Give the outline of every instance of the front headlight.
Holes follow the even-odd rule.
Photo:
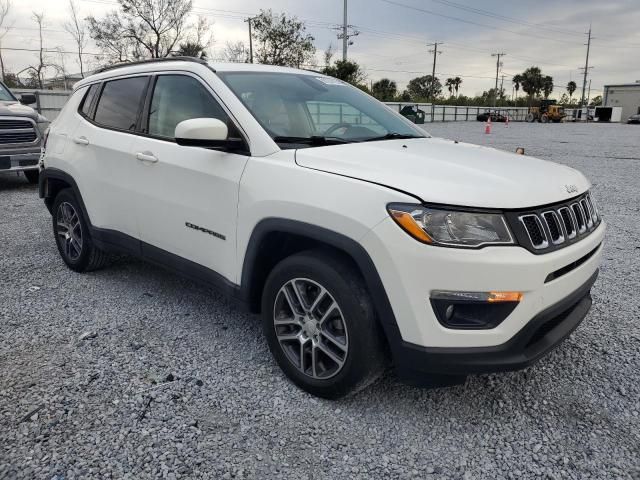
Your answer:
[[[387,208],[389,213],[394,220],[403,230],[416,239],[422,242],[434,245],[471,248],[487,245],[506,245],[515,243],[504,218],[503,214],[453,210],[453,209],[425,207],[421,205],[407,204],[389,204]]]

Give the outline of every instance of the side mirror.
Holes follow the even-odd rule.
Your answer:
[[[36,96],[33,94],[22,94],[20,98],[20,103],[27,105],[35,104],[37,101]]]
[[[245,142],[239,138],[228,138],[228,128],[226,124],[220,120],[215,118],[197,118],[183,121],[176,126],[174,136],[177,144],[184,146],[192,146],[223,150],[226,151],[237,151],[246,150]]]

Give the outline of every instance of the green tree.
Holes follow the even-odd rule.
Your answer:
[[[539,67],[534,66],[525,70],[521,75],[522,79],[521,82],[521,86],[524,92],[528,94],[530,101],[534,98],[539,96],[542,90],[543,86],[543,76],[541,71]]]
[[[593,107],[602,105],[602,97],[603,96],[599,95],[593,98],[589,104],[589,105]]]
[[[194,57],[204,59],[207,57],[206,52],[204,46],[194,42],[188,41],[184,43],[181,43],[178,49],[175,54],[177,56],[181,56]]]
[[[577,89],[577,85],[576,82],[572,81],[569,81],[566,88],[568,93],[569,93],[569,103],[571,103],[573,94],[576,90]]]
[[[393,101],[397,94],[397,87],[396,82],[386,78],[384,78],[372,84],[372,92],[373,96],[382,101]]]
[[[325,74],[342,80],[353,85],[358,86],[363,83],[366,78],[366,76],[359,64],[354,61],[345,60],[338,60],[332,65],[326,66],[321,72]]]
[[[294,17],[288,17],[284,14],[275,14],[270,10],[261,10],[260,14],[252,19],[253,35],[256,39],[257,49],[255,57],[259,63],[282,66],[299,67],[313,60],[316,51],[313,43],[314,37],[307,33],[305,23]]]
[[[434,99],[435,97],[439,96],[442,90],[442,85],[440,81],[437,77],[433,78],[430,74],[425,76],[417,77],[409,81],[407,88],[408,93],[410,94],[413,101],[422,101]]]

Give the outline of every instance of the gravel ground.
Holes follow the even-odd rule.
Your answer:
[[[81,275],[67,269],[56,252],[48,215],[34,188],[18,177],[0,179],[0,478],[72,479],[77,478],[488,478],[625,478],[640,479],[640,327],[640,227],[639,189],[640,175],[640,127],[621,125],[494,125],[493,135],[484,135],[481,123],[430,124],[432,134],[512,150],[523,145],[527,153],[580,168],[594,183],[596,197],[610,228],[600,277],[593,291],[595,304],[582,326],[557,350],[534,367],[522,372],[470,378],[464,386],[429,391],[405,386],[390,376],[352,398],[337,402],[318,400],[293,387],[282,375],[269,354],[257,319],[241,312],[217,294],[137,260],[119,258],[103,271]]]

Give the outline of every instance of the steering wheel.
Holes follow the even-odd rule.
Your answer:
[[[324,133],[324,136],[331,136],[330,134],[337,130],[342,129],[340,128],[345,128],[348,130],[352,128],[353,126],[352,124],[344,123],[337,123],[328,128]]]

